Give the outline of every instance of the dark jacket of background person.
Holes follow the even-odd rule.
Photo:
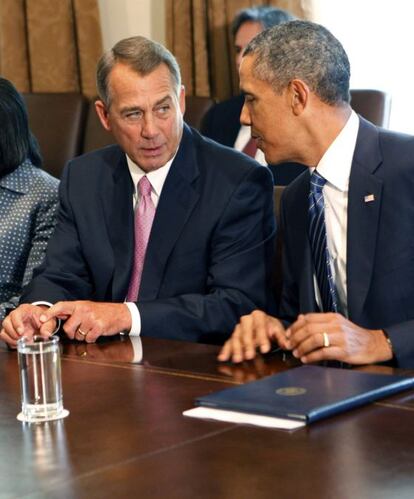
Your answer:
[[[240,129],[240,116],[244,100],[244,95],[239,95],[217,104],[209,109],[203,118],[200,131],[204,135],[226,146],[233,147]],[[267,165],[272,173],[275,185],[287,185],[299,175],[306,170],[306,167],[297,163],[284,163],[277,165]]]

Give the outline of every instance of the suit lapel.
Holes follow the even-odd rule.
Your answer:
[[[198,170],[194,142],[193,132],[185,124],[183,135],[179,149],[168,174],[159,200],[148,244],[139,295],[139,300],[150,300],[156,298],[164,273],[168,258],[199,197],[192,184],[198,175]]]
[[[117,300],[123,300],[126,294],[129,282],[133,259],[134,241],[133,206],[132,204],[133,185],[126,161],[125,155],[120,149],[118,158],[107,192],[102,191],[102,203],[104,207],[105,219],[114,256],[114,268],[112,284],[112,299]]]
[[[372,271],[375,258],[378,225],[380,212],[382,189],[382,180],[374,175],[375,171],[382,161],[379,145],[378,131],[373,125],[360,118],[360,126],[350,176],[348,200],[347,256],[347,286],[348,314],[350,319],[357,322],[366,298],[371,280]]]
[[[300,177],[303,179],[299,187],[299,191],[295,196],[295,207],[294,209],[297,214],[297,221],[295,224],[298,233],[295,239],[299,242],[295,248],[298,253],[295,260],[298,262],[303,262],[299,279],[300,293],[300,312],[304,313],[313,312],[318,309],[316,303],[314,288],[313,275],[314,270],[308,235],[308,212],[309,206],[308,202],[310,185],[310,171]]]

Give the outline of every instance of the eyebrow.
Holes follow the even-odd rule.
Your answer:
[[[120,112],[123,114],[130,112],[143,111],[143,109],[138,106],[130,106],[122,108]],[[155,102],[154,106],[152,107],[156,107],[165,103],[172,100],[171,96],[169,95],[168,95]]]

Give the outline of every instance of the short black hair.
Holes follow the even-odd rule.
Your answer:
[[[254,7],[243,9],[238,12],[234,18],[231,25],[231,32],[234,39],[241,25],[247,22],[256,22],[262,24],[263,30],[282,23],[291,21],[295,19],[293,15],[286,11],[278,8],[267,6],[257,6]]]
[[[10,173],[16,169],[21,164],[28,159],[36,166],[40,167],[42,162],[38,144],[35,138],[29,128],[27,111],[25,103],[22,97],[10,81],[4,78],[0,77],[0,121],[1,125],[0,130],[0,176]]]

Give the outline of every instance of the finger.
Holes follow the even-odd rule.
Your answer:
[[[14,341],[17,341],[21,336],[14,326],[13,324],[10,316],[9,316],[4,319],[3,323],[2,332],[4,332],[4,338],[8,337],[7,338]]]
[[[262,311],[256,310],[251,314],[253,321],[253,330],[255,342],[254,345],[254,355],[257,346],[259,348],[261,353],[267,353],[271,348],[271,342],[269,337],[268,326],[269,322],[272,318]]]
[[[51,307],[43,312],[39,319],[43,323],[48,321],[53,318],[66,318],[72,315],[74,311],[75,307],[75,302],[65,301],[60,301],[55,304]]]
[[[291,350],[295,350],[300,345],[312,336],[317,335],[320,343],[321,337],[323,340],[323,333],[328,330],[332,330],[332,326],[331,323],[311,323],[306,320],[302,322],[302,326],[298,327],[294,330],[290,329],[288,336],[288,343]]]
[[[292,334],[296,334],[294,333],[299,330],[305,326],[307,322],[306,321],[305,315],[301,314],[300,314],[295,322],[290,325],[287,331],[287,337],[290,338]]]
[[[297,345],[293,350],[293,356],[297,358],[301,358],[307,355],[315,350],[320,349],[326,348],[324,345],[325,342],[323,333],[317,333],[308,335],[304,340],[297,344]]]
[[[4,341],[10,348],[17,348],[17,342],[15,338],[11,338],[5,331],[4,329],[1,329],[0,334],[0,339]]]
[[[40,335],[47,338],[51,336],[55,331],[56,329],[57,323],[55,319],[52,319],[46,322],[47,323],[42,324],[39,330]]]
[[[274,318],[270,318],[268,325],[268,337],[272,340],[277,342],[282,349],[287,350],[288,346],[285,329],[282,323],[278,319]]]
[[[318,349],[308,354],[301,357],[300,360],[305,364],[327,360],[337,360],[342,361],[343,350],[336,346],[332,346]]]
[[[80,315],[74,314],[67,319],[63,326],[64,331],[70,339],[83,340],[83,336],[78,331],[79,328],[87,334],[88,328],[84,327],[81,327],[82,323]]]
[[[9,336],[15,339],[20,338],[25,332],[25,325],[24,320],[25,322],[26,317],[29,313],[28,308],[24,306],[21,310],[17,309],[10,313],[3,322],[3,327],[6,331]]]
[[[95,343],[98,338],[102,335],[99,331],[99,330],[93,328],[87,332],[87,334],[84,338],[84,340],[88,343]]]
[[[243,359],[250,360],[254,358],[256,354],[256,348],[258,345],[258,338],[257,333],[260,328],[261,312],[256,311],[259,313],[254,312],[251,314],[241,317],[240,321],[238,334],[242,351]]]
[[[242,345],[241,338],[242,329],[240,324],[238,324],[235,329],[231,339],[231,349],[232,353],[231,358],[232,362],[237,363],[241,363],[244,359],[244,350]]]
[[[231,357],[232,352],[231,339],[230,339],[226,341],[221,349],[217,358],[220,362],[224,362],[228,361]]]

